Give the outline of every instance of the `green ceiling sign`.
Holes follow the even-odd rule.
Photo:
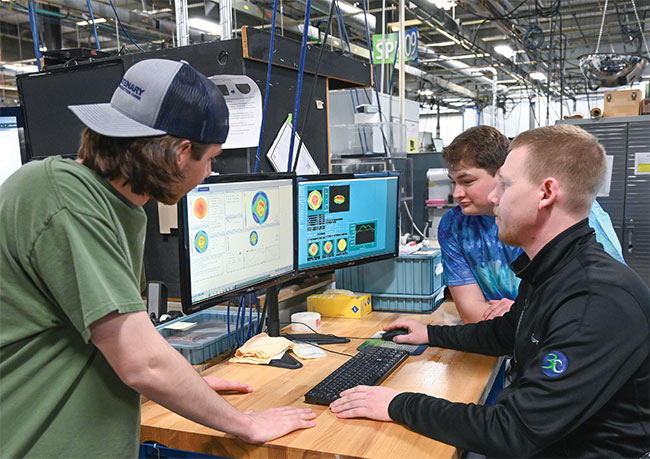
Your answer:
[[[372,35],[373,51],[373,60],[376,65],[381,63],[392,64],[395,62],[395,56],[398,51],[398,46],[399,38],[398,33],[393,33],[389,34],[385,34],[383,42],[381,33]],[[418,39],[417,26],[405,32],[405,48],[406,54],[405,58],[406,62],[413,62],[417,64],[418,60]]]

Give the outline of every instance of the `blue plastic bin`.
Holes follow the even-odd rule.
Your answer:
[[[432,294],[428,295],[413,295],[391,294],[382,294],[372,293],[372,307],[373,311],[395,312],[424,313],[432,313],[444,302],[444,288],[442,288]]]
[[[227,328],[227,311],[204,310],[174,320],[157,327],[162,336],[192,364],[200,364],[230,349]],[[234,331],[236,327],[237,311],[230,311],[230,326],[233,342],[235,341]],[[182,322],[196,324],[185,330],[173,329],[173,325]],[[248,336],[249,316],[247,312],[245,320],[244,337]],[[255,330],[257,326],[257,314],[253,312],[253,329],[251,336],[255,334]]]
[[[336,270],[336,284],[337,288],[350,290],[355,292],[372,293],[374,298],[374,293],[406,295],[430,295],[442,288],[442,270],[441,253],[439,249],[424,252],[420,251],[413,254],[401,256],[391,259]]]

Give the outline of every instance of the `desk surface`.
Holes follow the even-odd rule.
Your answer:
[[[223,362],[204,371],[203,375],[247,382],[254,388],[254,393],[227,395],[223,397],[240,410],[260,410],[283,405],[308,406],[317,414],[316,427],[291,433],[279,439],[260,445],[250,445],[234,437],[192,422],[148,400],[142,405],[141,441],[156,441],[168,447],[236,458],[253,457],[352,457],[437,457],[454,457],[457,453],[455,448],[420,435],[396,423],[358,419],[340,420],[324,406],[304,404],[304,394],[349,358],[329,353],[327,359],[303,360],[303,369],[289,370],[274,367]],[[422,355],[410,357],[381,384],[402,391],[416,391],[458,402],[477,403],[485,398],[485,387],[494,379],[496,358],[438,348],[428,348]],[[432,324],[454,323],[458,318],[448,312],[454,309],[453,304],[428,315],[386,313],[374,312],[360,320],[324,318],[321,332],[347,336],[368,337],[402,315]],[[353,339],[350,343],[325,346],[329,349],[353,354],[363,341]]]

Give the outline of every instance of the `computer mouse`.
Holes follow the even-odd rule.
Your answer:
[[[387,331],[382,335],[382,339],[388,341],[392,341],[395,336],[408,334],[410,330],[403,328],[396,328],[389,331]]]

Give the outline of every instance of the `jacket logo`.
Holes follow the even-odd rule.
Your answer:
[[[542,370],[545,375],[554,378],[559,376],[565,373],[568,367],[568,360],[565,354],[559,351],[552,351],[545,356],[542,362]]]
[[[128,94],[140,101],[142,95],[146,90],[136,85],[128,80],[123,78],[120,84],[120,88]]]

